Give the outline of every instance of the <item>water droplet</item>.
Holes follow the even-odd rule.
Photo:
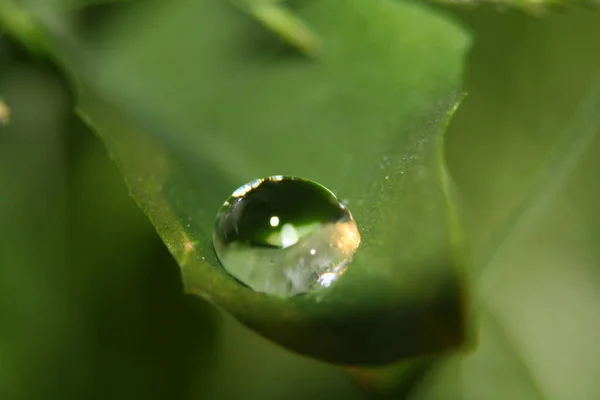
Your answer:
[[[225,202],[218,213],[213,236],[213,243],[218,258],[225,269],[239,281],[256,291],[283,297],[296,295],[332,285],[345,271],[360,243],[360,236],[355,222],[347,208],[326,188],[316,183],[303,179],[277,176],[253,181],[237,189]]]

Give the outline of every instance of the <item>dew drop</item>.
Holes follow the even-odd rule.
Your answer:
[[[283,297],[292,296],[331,286],[345,271],[360,243],[360,236],[355,222],[347,208],[326,188],[312,181],[298,178],[276,176],[253,181],[237,189],[224,203],[218,213],[213,236],[213,242],[216,254],[224,269],[239,281],[256,291]]]

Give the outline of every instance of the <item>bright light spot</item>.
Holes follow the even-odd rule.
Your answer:
[[[278,217],[276,216],[272,216],[270,219],[270,225],[273,227],[277,227],[279,225],[280,221]]]
[[[316,250],[315,249],[311,249],[310,252],[311,255],[315,255],[316,254]]]
[[[188,242],[185,242],[184,247],[185,251],[192,251],[194,248],[194,243],[190,241],[186,241]]]
[[[320,276],[318,281],[321,285],[325,287],[329,287],[331,284],[336,278],[337,274],[333,272],[328,272]]]
[[[3,100],[4,99],[0,98],[0,126],[4,126],[8,124],[10,122],[11,112],[10,108],[8,106]]]
[[[336,242],[336,247],[346,255],[351,257],[359,246],[360,242],[360,235],[357,228],[355,224],[347,222],[348,223],[340,223],[335,225],[337,241]]]
[[[298,242],[298,235],[296,231],[296,230],[292,224],[284,224],[281,230],[281,241],[283,248],[285,248],[293,245]]]
[[[233,192],[232,197],[234,197],[238,198],[243,196],[252,190],[257,188],[264,180],[262,179],[257,179],[255,180],[250,182],[240,187],[236,190]]]

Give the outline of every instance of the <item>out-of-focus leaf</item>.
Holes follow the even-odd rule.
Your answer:
[[[73,10],[84,8],[88,6],[116,3],[123,3],[135,1],[144,1],[142,0],[4,0],[7,1],[12,1],[16,3],[21,3],[25,5],[30,9],[35,8],[58,11]]]
[[[278,399],[303,400],[307,399],[324,400],[335,398],[354,400],[364,399],[363,395],[354,382],[338,367],[307,357],[293,353],[262,337],[245,327],[228,315],[224,315],[220,329],[221,336],[215,351],[217,355],[211,364],[213,377],[202,385],[198,385],[195,397],[190,396],[190,400],[198,399],[235,400],[242,398],[255,399]]]
[[[596,399],[600,394],[597,377],[600,372],[600,355],[594,342],[600,334],[600,314],[598,253],[588,220],[592,221],[598,210],[574,205],[588,203],[600,190],[597,181],[597,170],[589,170],[581,163],[595,158],[600,130],[600,92],[597,87],[600,55],[594,51],[600,24],[599,15],[577,13],[536,21],[517,14],[498,15],[484,12],[468,16],[476,30],[482,33],[472,55],[468,87],[473,89],[449,131],[449,165],[464,193],[471,219],[469,224],[475,252],[482,331],[477,351],[465,357],[455,357],[425,380],[410,399]]]
[[[66,323],[74,312],[74,305],[69,303],[65,290],[65,266],[67,262],[65,221],[67,213],[65,202],[67,195],[65,172],[63,142],[67,117],[68,95],[59,83],[28,65],[6,64],[7,57],[0,62],[0,90],[13,109],[12,123],[0,130],[0,399],[31,399],[55,388],[55,383],[46,371],[56,369],[59,360],[68,350],[68,344],[75,337]],[[47,361],[40,364],[40,358]]]
[[[5,0],[0,3],[0,34],[5,34],[10,35],[21,42],[32,53],[38,55],[47,55],[51,53],[52,49],[50,35],[42,24],[41,25],[27,7],[20,3],[15,2],[11,0]]]
[[[82,381],[85,385],[77,398],[103,399],[130,399],[138,396],[147,399],[198,399],[198,388],[211,381],[219,334],[216,310],[205,302],[191,296],[184,296],[176,264],[164,247],[147,220],[129,197],[117,171],[98,141],[80,125],[70,145],[71,170],[70,179],[70,268],[72,280],[77,283],[73,296],[80,309],[79,323],[81,332],[77,350],[87,356],[78,366],[91,375]]]
[[[139,396],[149,399],[197,398],[198,388],[210,380],[217,332],[214,322],[216,309],[192,296],[184,296],[176,266],[149,222],[130,198],[118,173],[98,141],[81,123],[73,124],[72,103],[64,81],[56,77],[56,71],[27,62],[20,51],[0,40],[3,57],[0,61],[0,88],[13,108],[13,120],[0,135],[0,398],[9,400],[78,399],[128,399]]]
[[[591,8],[600,6],[599,0],[430,0],[434,2],[450,6],[454,6],[470,8],[477,6],[495,6],[497,11],[502,11],[509,7],[520,9],[535,15],[545,15],[552,11],[559,10],[568,7],[582,7]]]
[[[463,341],[465,312],[464,258],[441,155],[442,133],[456,105],[455,92],[459,87],[463,54],[469,40],[451,21],[417,5],[379,1],[317,1],[298,4],[293,12],[323,42],[323,51],[314,61],[303,57],[256,21],[226,2],[214,0],[205,2],[145,3],[114,22],[88,62],[84,77],[93,84],[82,93],[80,111],[96,129],[125,176],[130,189],[180,263],[187,289],[216,303],[260,333],[296,351],[338,363],[353,364],[389,362],[409,356],[457,346]],[[255,178],[276,174],[300,176],[322,183],[347,200],[362,233],[362,245],[347,273],[332,288],[288,299],[273,298],[247,289],[228,276],[217,262],[212,249],[212,227],[216,211],[233,189]]]

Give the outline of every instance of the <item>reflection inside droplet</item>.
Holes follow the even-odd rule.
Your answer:
[[[360,243],[360,237],[356,224],[347,208],[326,188],[308,180],[278,176],[253,181],[236,190],[219,210],[213,236],[214,247],[221,264],[234,277],[254,290],[284,297],[308,292],[317,288],[331,286],[345,271]]]
[[[333,281],[337,278],[337,274],[332,272],[328,272],[320,276],[318,281],[321,285],[325,287],[329,287]]]

